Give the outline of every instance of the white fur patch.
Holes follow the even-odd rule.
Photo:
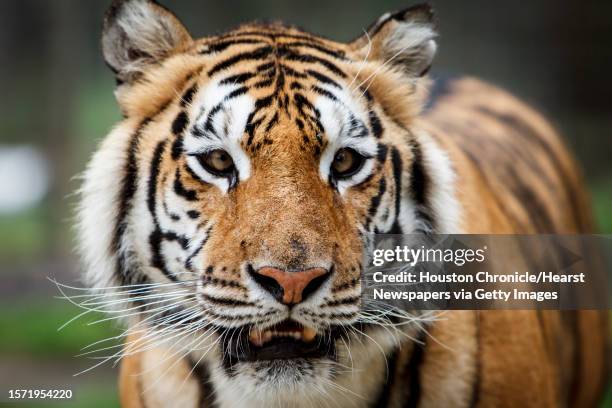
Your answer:
[[[121,284],[115,279],[116,255],[110,251],[117,221],[117,203],[119,202],[122,185],[118,180],[122,180],[125,170],[131,137],[138,125],[126,124],[116,128],[108,135],[92,158],[83,176],[83,183],[79,192],[81,197],[78,209],[78,249],[85,266],[87,284],[94,288],[104,288]]]
[[[250,161],[240,144],[248,118],[254,107],[254,99],[246,93],[224,103],[224,98],[240,86],[235,84],[228,84],[220,85],[218,81],[207,86],[200,94],[196,102],[192,104],[190,116],[197,118],[194,126],[204,129],[204,125],[208,119],[212,109],[220,103],[224,104],[221,110],[214,115],[212,123],[215,134],[207,134],[202,137],[197,137],[189,132],[185,135],[184,148],[187,155],[187,162],[190,167],[203,181],[216,185],[222,191],[226,193],[230,186],[227,178],[219,177],[211,174],[202,167],[194,155],[208,152],[218,149],[224,150],[230,154],[238,172],[238,177],[241,182],[250,177],[251,169]]]
[[[437,233],[444,234],[460,234],[461,216],[461,207],[456,195],[456,175],[449,157],[436,143],[429,135],[424,132],[418,133],[423,152],[423,162],[427,173],[432,179],[429,201],[434,214],[433,215],[437,228]]]
[[[365,125],[368,121],[367,110],[357,104],[352,96],[346,90],[338,91],[330,87],[326,89],[337,97],[339,101],[334,101],[324,96],[320,96],[316,99],[314,104],[321,114],[320,119],[325,131],[329,143],[321,155],[319,166],[319,172],[321,179],[328,182],[332,163],[337,152],[343,148],[351,148],[365,156],[375,156],[377,151],[377,144],[372,135],[361,137],[351,137],[350,115],[353,115]],[[347,188],[362,181],[372,172],[374,165],[374,159],[368,159],[360,171],[349,179],[339,180],[337,185],[339,193],[343,195]]]

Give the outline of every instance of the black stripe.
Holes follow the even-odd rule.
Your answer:
[[[269,121],[266,126],[265,131],[268,132],[270,131],[273,126],[277,123],[279,118],[278,113],[279,112],[275,112],[274,115]]]
[[[180,235],[172,231],[167,231],[169,232],[163,232],[161,236],[164,240],[177,242],[184,250],[188,249],[189,245],[189,238],[183,235]]]
[[[368,136],[368,130],[364,124],[361,120],[356,118],[352,113],[349,113],[350,118],[350,122],[349,131],[347,132],[349,137],[354,138],[363,138]]]
[[[117,221],[111,245],[111,252],[117,252],[120,250],[122,237],[127,226],[126,219],[128,214],[132,207],[131,201],[136,191],[138,172],[137,156],[141,134],[145,127],[151,122],[151,118],[146,118],[141,122],[132,136],[128,148],[128,157],[125,166],[121,192],[120,195]]]
[[[417,207],[416,211],[419,218],[428,223],[433,227],[433,219],[428,207],[427,197],[429,186],[429,180],[424,167],[422,152],[420,146],[416,141],[412,141],[411,146],[413,154],[413,159],[411,169],[411,188],[410,190],[411,196]]]
[[[198,88],[197,84],[194,84],[194,85],[187,89],[187,90],[183,95],[180,102],[180,106],[184,108],[188,105],[190,105],[193,100],[193,95],[197,92]]]
[[[298,61],[304,63],[314,63],[319,64],[326,68],[330,71],[339,76],[346,79],[346,74],[336,65],[330,61],[320,57],[310,54],[301,53],[297,53],[292,50],[281,48],[279,48],[278,51],[281,56],[288,60],[294,61]]]
[[[325,43],[318,38],[307,34],[308,33],[300,34],[292,34],[284,32],[280,32],[266,31],[263,29],[261,30],[256,30],[237,32],[232,32],[222,35],[218,37],[219,39],[240,37],[249,36],[260,36],[271,39],[284,38],[289,38],[308,41],[317,44],[325,45]]]
[[[193,201],[197,200],[197,195],[196,191],[185,188],[181,180],[180,175],[179,169],[177,168],[173,184],[173,189],[175,193],[183,198],[188,201]]]
[[[307,78],[307,75],[294,69],[283,64],[280,64],[280,69],[287,75],[296,78],[300,79],[304,79]]]
[[[278,92],[279,92],[284,88],[285,82],[285,75],[281,70],[278,74],[277,76],[276,83],[275,91]]]
[[[391,406],[391,401],[393,387],[396,382],[397,372],[397,362],[400,354],[397,348],[388,356],[384,356],[387,360],[387,367],[386,378],[382,388],[379,392],[379,395],[374,404],[371,404],[372,408],[385,408]]]
[[[192,261],[203,248],[206,244],[210,237],[210,233],[212,229],[211,225],[205,232],[206,236],[198,246],[187,258],[185,262],[185,265],[186,269],[192,272],[195,272]]]
[[[219,82],[220,85],[231,84],[241,84],[247,81],[255,75],[254,73],[250,72],[244,72],[246,73],[241,73],[229,76],[230,77],[225,78]]]
[[[218,72],[226,69],[242,61],[249,60],[259,60],[263,59],[267,57],[271,54],[273,50],[271,46],[264,46],[251,51],[240,53],[218,63],[212,68],[208,71],[208,75],[211,76]]]
[[[131,137],[128,147],[121,190],[119,197],[118,213],[111,244],[109,249],[111,253],[117,254],[117,259],[115,269],[116,274],[122,284],[130,284],[130,279],[135,278],[129,269],[127,259],[127,254],[122,253],[121,248],[123,237],[127,228],[127,218],[133,206],[132,201],[137,188],[138,174],[138,167],[137,156],[143,131],[150,122],[164,111],[169,105],[164,103],[155,114],[142,120]]]
[[[199,55],[207,55],[209,54],[223,51],[229,47],[234,45],[243,44],[261,44],[265,42],[259,39],[233,39],[235,40],[230,40],[213,43],[207,44],[207,48],[201,51]]]
[[[159,174],[162,157],[163,152],[166,145],[166,141],[160,141],[157,145],[152,158],[150,166],[150,175],[148,181],[147,205],[150,213],[155,221],[157,220],[155,205],[156,203],[157,185],[157,181]]]
[[[151,253],[151,266],[158,269],[169,279],[176,282],[177,280],[176,276],[169,271],[166,266],[164,257],[161,253],[161,245],[164,239],[164,237],[160,229],[156,227],[149,237],[149,242]]]
[[[329,77],[325,75],[314,70],[308,69],[306,72],[311,76],[323,83],[328,84],[337,88],[340,89],[342,88],[338,83]]]
[[[210,371],[206,363],[200,360],[196,361],[190,356],[188,357],[189,365],[192,369],[192,375],[196,376],[196,381],[200,389],[198,406],[201,408],[217,408],[215,390],[211,378]]]
[[[264,74],[268,71],[273,69],[276,67],[276,63],[274,61],[270,62],[269,62],[258,65],[254,70],[260,74]]]
[[[216,105],[212,108],[210,110],[207,115],[206,114],[207,119],[204,125],[204,131],[202,132],[198,126],[195,126],[194,133],[195,136],[198,137],[206,136],[206,133],[209,133],[218,137],[213,125],[213,121],[216,115],[222,110],[223,106],[223,101]]]
[[[242,95],[246,93],[248,89],[248,88],[243,86],[234,90],[227,95],[225,96],[223,101],[225,102]]]
[[[211,303],[218,305],[236,307],[246,307],[257,306],[253,303],[233,298],[223,298],[212,296],[202,293],[198,294],[206,300]]]
[[[414,342],[414,348],[406,369],[406,373],[408,381],[409,394],[403,406],[406,408],[417,408],[421,397],[421,384],[420,373],[421,365],[424,359],[425,349],[427,345],[427,338],[424,331],[420,331],[416,338],[419,342]]]
[[[181,111],[174,120],[171,126],[172,133],[176,136],[172,146],[172,157],[175,161],[179,158],[183,151],[183,133],[189,122],[187,114],[185,111]]]
[[[507,169],[506,186],[508,186],[515,196],[527,211],[529,217],[535,228],[537,233],[550,233],[555,231],[555,225],[551,215],[542,199],[534,189],[527,185],[524,179],[517,173],[515,168],[509,166]]]
[[[491,109],[484,107],[479,107],[480,111],[501,121],[514,130],[521,138],[525,140],[526,144],[534,144],[544,151],[555,169],[555,171],[563,185],[563,189],[566,197],[572,209],[575,220],[579,222],[584,218],[580,210],[580,206],[577,201],[577,196],[575,193],[575,189],[571,182],[570,177],[565,170],[558,155],[553,149],[540,135],[532,126],[519,117],[504,113],[492,111]],[[551,232],[554,230],[542,231],[545,232]]]
[[[269,77],[269,78],[264,79],[253,84],[253,87],[257,89],[262,88],[264,88],[270,86],[274,82],[274,78],[273,77]]]
[[[380,166],[384,165],[385,160],[386,161],[388,150],[388,146],[387,146],[383,144],[379,144],[377,147],[377,155],[376,157],[378,162]]]
[[[392,164],[393,175],[395,182],[395,219],[391,229],[389,232],[391,234],[402,234],[402,230],[399,224],[400,208],[401,203],[402,183],[402,161],[401,156],[399,150],[395,147],[393,147],[392,150],[391,160]]]
[[[314,49],[321,52],[338,59],[345,60],[345,52],[337,50],[333,50],[329,48],[319,44],[315,44],[310,42],[299,41],[295,42],[284,43],[283,46],[294,47],[305,47]]]
[[[254,121],[251,121],[254,112],[252,112],[246,125],[245,130],[247,132],[248,136],[247,142],[247,146],[251,146],[254,137],[255,131],[260,124],[262,123],[263,119],[259,119]]]
[[[301,112],[299,113],[305,114],[304,109],[305,106],[311,110],[314,111],[314,107],[310,101],[300,93],[296,93],[293,95],[294,103],[296,104],[296,108]]]
[[[366,224],[366,229],[368,229],[370,225],[372,220],[376,214],[381,202],[382,198],[386,191],[386,180],[383,174],[379,182],[379,187],[378,192],[375,196],[371,198],[370,205],[368,211],[368,220]]]
[[[337,101],[338,100],[336,96],[329,91],[325,89],[321,88],[316,85],[312,85],[311,88],[312,91],[320,95],[324,96],[333,101]]]
[[[372,107],[370,107],[369,112],[369,120],[373,135],[377,138],[381,137],[384,129],[383,128],[382,124],[378,116]]]
[[[275,94],[270,94],[270,95],[260,98],[256,100],[255,105],[254,111],[255,113],[259,110],[263,108],[268,107],[272,102],[275,96]]]
[[[166,235],[161,231],[156,213],[157,185],[162,160],[167,141],[160,141],[157,145],[152,158],[150,166],[150,173],[148,181],[147,196],[147,203],[148,209],[152,217],[154,225],[154,229],[149,237],[149,242],[151,253],[151,265],[159,270],[172,281],[178,280],[167,268],[161,250],[162,241],[166,239]]]
[[[472,393],[469,406],[472,408],[476,408],[479,404],[481,387],[481,367],[482,369],[481,355],[482,351],[481,346],[480,321],[480,312],[475,310],[476,316],[476,330],[477,352],[477,358],[476,363],[474,380],[472,384]]]

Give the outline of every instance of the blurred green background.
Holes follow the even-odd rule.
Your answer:
[[[53,277],[62,282],[78,284],[78,262],[73,253],[72,210],[78,177],[97,143],[120,117],[113,95],[114,82],[99,53],[99,34],[103,12],[110,1],[44,0],[5,0],[0,3],[0,82],[1,86],[0,155],[0,351],[0,383],[3,394],[9,388],[71,388],[76,396],[71,403],[61,402],[57,406],[107,407],[117,405],[115,368],[105,366],[77,377],[72,375],[96,362],[74,357],[82,347],[118,331],[109,323],[86,325],[97,316],[81,318],[58,333],[57,328],[80,311],[66,302],[54,298],[59,292],[45,277]],[[432,76],[470,74],[504,86],[545,113],[561,131],[583,166],[586,182],[592,194],[594,210],[600,232],[612,233],[612,63],[610,42],[612,38],[612,2],[560,2],[553,0],[519,3],[479,1],[434,1],[440,24],[439,52]],[[415,4],[403,1],[234,1],[216,2],[181,0],[161,1],[178,15],[195,37],[210,34],[252,19],[283,20],[338,40],[348,40],[361,34],[364,28],[385,12]],[[22,407],[46,406],[26,402],[17,404]],[[612,406],[610,397],[603,405]]]

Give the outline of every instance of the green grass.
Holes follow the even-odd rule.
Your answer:
[[[607,389],[603,400],[600,406],[602,408],[612,408],[612,384],[609,384],[608,388]]]
[[[101,314],[89,314],[76,320],[60,331],[57,329],[64,323],[82,311],[66,301],[58,299],[52,302],[21,302],[1,305],[3,312],[0,316],[0,327],[4,327],[0,342],[0,353],[43,357],[48,356],[75,356],[82,347],[94,342],[120,333],[119,328],[115,327],[109,322],[87,325],[87,323],[105,317]]]
[[[6,260],[27,259],[41,254],[44,250],[48,241],[47,234],[47,225],[43,208],[37,207],[15,215],[0,216],[0,260]]]
[[[591,188],[592,202],[595,218],[600,232],[604,234],[612,234],[612,178],[609,178],[594,184]]]
[[[25,299],[9,303],[1,304],[0,325],[3,329],[0,338],[0,359],[5,356],[15,359],[23,358],[29,360],[46,359],[60,364],[64,361],[69,362],[80,352],[81,348],[99,340],[119,334],[121,329],[108,322],[90,325],[86,324],[107,316],[97,313],[92,313],[78,319],[59,331],[59,327],[82,310],[64,300],[58,299],[52,301]],[[84,384],[74,387],[72,400],[42,401],[27,400],[9,404],[0,403],[0,407],[9,406],[28,408],[59,407],[76,408],[107,408],[119,406],[117,388],[113,378],[109,384],[108,377],[102,383],[94,372]],[[119,342],[110,342],[103,345],[110,346]]]

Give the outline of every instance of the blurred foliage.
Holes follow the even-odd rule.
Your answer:
[[[603,180],[599,184],[594,184],[591,189],[592,205],[596,222],[598,227],[598,232],[606,234],[612,234],[612,178]]]
[[[54,389],[71,389],[74,397],[70,400],[43,401],[27,400],[19,401],[15,406],[26,408],[58,407],[77,408],[103,408],[119,406],[116,379],[101,378],[95,368],[92,372],[83,374],[78,385],[62,386],[58,384],[73,384],[71,376],[82,370],[83,360],[88,365],[96,364],[98,360],[87,360],[83,357],[77,357],[84,347],[98,341],[119,335],[121,330],[108,321],[90,324],[107,316],[97,313],[90,313],[75,320],[59,331],[59,327],[83,311],[65,300],[55,299],[24,299],[17,301],[0,303],[0,307],[11,312],[0,314],[0,327],[6,328],[0,337],[0,359],[8,355],[13,362],[22,358],[26,361],[34,360],[63,366],[61,372],[66,372],[66,367],[73,367],[74,372],[66,374],[58,373],[57,379],[46,379],[58,382]],[[97,345],[98,348],[119,345],[121,340],[113,340]],[[33,378],[42,374],[32,373]],[[113,363],[105,363],[108,367]]]
[[[0,216],[0,259],[31,259],[42,255],[48,241],[46,234],[48,226],[44,217],[44,213],[41,206],[15,215],[5,216]]]
[[[107,321],[94,324],[88,324],[109,316],[96,313],[90,313],[69,324],[58,332],[59,328],[70,319],[83,311],[67,301],[58,299],[54,301],[33,300],[16,302],[0,305],[3,310],[11,310],[11,313],[0,313],[0,327],[11,328],[10,330],[4,330],[0,340],[0,349],[4,353],[14,355],[24,355],[42,357],[71,357],[78,353],[80,349],[90,344],[103,339],[118,335],[120,330]],[[119,344],[115,340],[104,344],[104,347]]]

